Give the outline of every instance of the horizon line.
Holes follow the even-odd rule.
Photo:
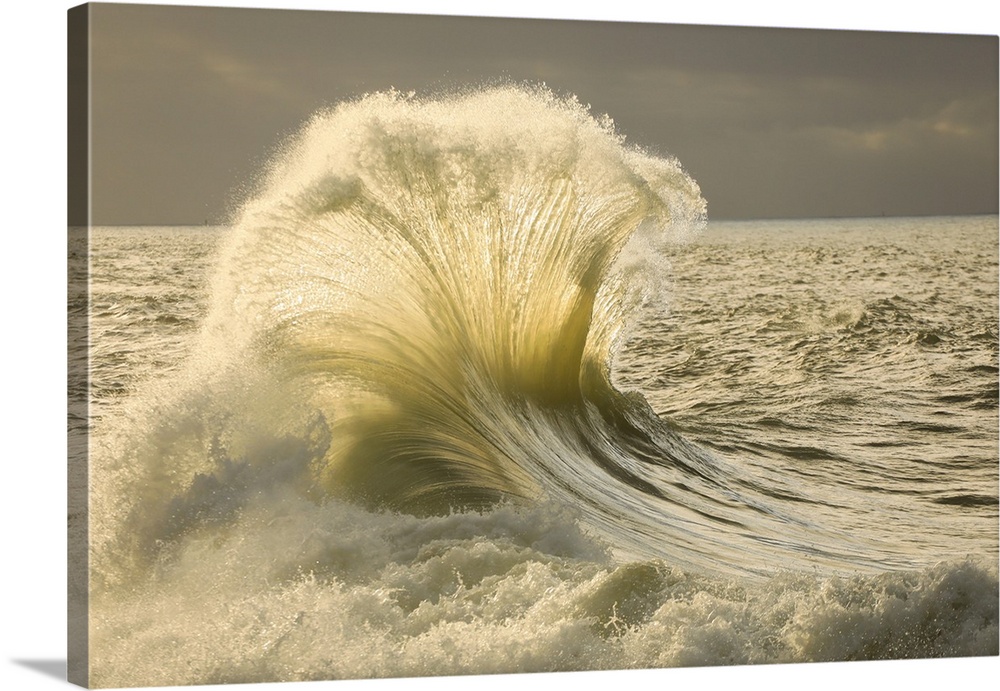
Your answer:
[[[936,218],[986,216],[1000,217],[1000,210],[982,212],[889,214],[873,215],[838,215],[738,217],[732,216],[710,217],[705,220],[709,225],[714,221],[737,222],[767,221],[826,220],[846,220],[922,218]],[[218,228],[233,227],[236,223],[224,221],[212,222],[206,221],[202,223],[180,222],[157,222],[133,223],[124,222],[110,223],[66,224],[71,228],[124,228],[157,227],[168,228],[193,227]]]

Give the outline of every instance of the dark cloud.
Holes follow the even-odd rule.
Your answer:
[[[272,148],[317,109],[366,92],[387,89],[435,91],[502,79],[542,81],[558,93],[574,93],[597,113],[608,113],[630,141],[658,152],[676,155],[702,186],[712,217],[855,215],[995,212],[997,207],[997,37],[506,19],[96,4],[92,21],[93,71],[94,218],[97,223],[184,223],[219,220]]]

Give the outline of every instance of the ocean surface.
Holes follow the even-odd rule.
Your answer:
[[[578,104],[540,92],[505,88],[429,102],[394,93],[373,96],[317,116],[275,160],[228,227],[93,227],[89,240],[90,306],[90,444],[90,682],[97,687],[984,655],[998,655],[998,224],[996,216],[717,222],[678,161],[634,149]],[[71,535],[82,530],[80,512],[70,514]]]

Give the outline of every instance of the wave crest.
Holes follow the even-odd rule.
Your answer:
[[[612,395],[608,370],[630,315],[655,291],[649,254],[625,251],[633,237],[643,244],[677,240],[703,225],[705,205],[697,186],[674,159],[652,157],[626,145],[607,119],[596,119],[579,103],[537,88],[503,87],[426,100],[393,92],[372,95],[316,115],[275,161],[256,198],[246,205],[226,248],[207,331],[217,347],[239,359],[253,356],[288,380],[310,380],[308,396],[333,422],[336,445],[318,473],[326,492],[352,487],[354,493],[409,510],[488,504],[503,496],[537,494],[538,484],[510,446],[528,406],[566,409]]]

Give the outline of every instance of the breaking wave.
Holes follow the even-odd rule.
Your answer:
[[[430,99],[397,93],[375,94],[316,115],[277,155],[224,242],[195,353],[178,374],[133,403],[121,426],[98,437],[92,529],[97,648],[145,620],[154,632],[105,651],[97,678],[112,684],[209,682],[997,653],[996,569],[967,563],[906,574],[884,572],[910,564],[789,509],[805,501],[688,441],[634,392],[615,388],[612,373],[618,350],[644,306],[665,299],[667,266],[657,248],[682,241],[704,226],[705,201],[677,161],[629,147],[607,119],[596,119],[579,102],[539,89],[507,86]],[[183,641],[162,668],[127,676],[166,630]],[[820,586],[815,569],[846,579]],[[221,595],[206,607],[205,582]],[[687,630],[674,624],[693,619],[704,625]],[[209,635],[184,638],[184,627]]]

